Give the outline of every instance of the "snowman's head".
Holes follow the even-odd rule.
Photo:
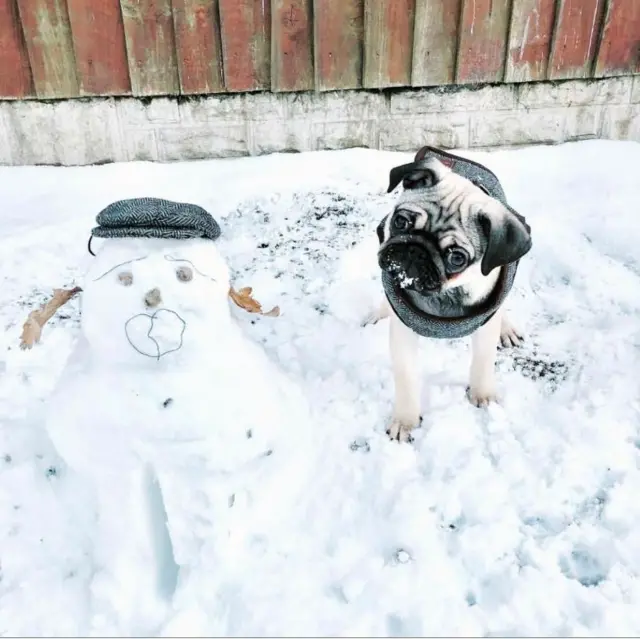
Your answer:
[[[88,342],[97,355],[111,361],[126,361],[142,357],[158,360],[179,352],[184,356],[185,350],[197,352],[205,346],[201,340],[212,340],[211,333],[230,324],[231,318],[228,297],[230,278],[228,266],[211,240],[198,238],[189,239],[119,238],[104,240],[85,277],[82,300],[82,327]]]

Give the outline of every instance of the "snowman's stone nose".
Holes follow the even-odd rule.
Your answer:
[[[146,293],[144,297],[144,301],[145,305],[149,308],[153,308],[157,306],[162,303],[161,292],[159,288],[153,288]]]

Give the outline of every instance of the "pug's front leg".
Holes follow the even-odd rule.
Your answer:
[[[501,332],[503,310],[499,309],[488,322],[475,331],[472,336],[472,360],[470,370],[470,379],[468,393],[469,400],[474,406],[483,407],[494,401],[497,401],[496,389],[495,370],[496,355]]]
[[[402,442],[412,440],[411,431],[420,423],[420,369],[418,355],[419,335],[404,325],[393,312],[390,316],[390,353],[393,371],[395,392],[392,422],[386,433],[393,439]]]

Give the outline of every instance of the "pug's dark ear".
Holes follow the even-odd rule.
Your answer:
[[[402,165],[392,168],[389,174],[389,185],[386,193],[391,193],[404,178],[407,174],[416,169],[416,164],[417,163],[413,162],[408,164]]]
[[[388,217],[384,217],[381,221],[377,227],[376,231],[379,242],[381,245],[384,241],[384,228],[387,218]]]
[[[532,247],[531,230],[524,218],[511,209],[505,208],[503,214],[492,213],[479,215],[480,224],[487,239],[487,247],[481,263],[481,271],[484,276],[488,275],[494,268],[507,265],[518,260],[526,254]]]

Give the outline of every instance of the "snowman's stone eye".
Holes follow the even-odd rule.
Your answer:
[[[128,286],[132,285],[133,280],[133,276],[131,272],[127,271],[123,271],[118,274],[118,279],[123,286]]]
[[[193,272],[191,268],[186,266],[181,266],[176,271],[176,275],[179,281],[183,282],[187,282],[192,280],[193,276]]]

